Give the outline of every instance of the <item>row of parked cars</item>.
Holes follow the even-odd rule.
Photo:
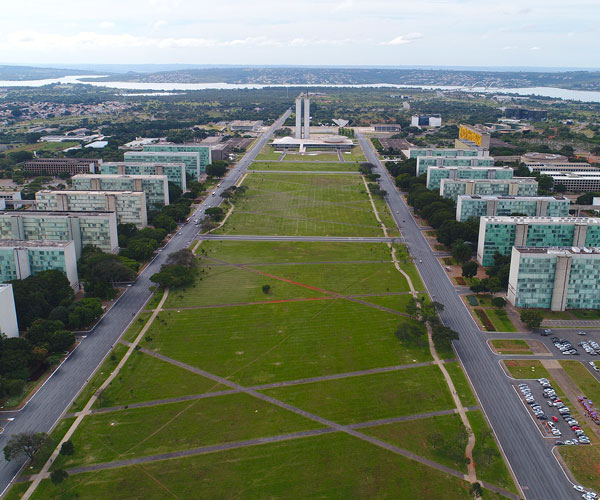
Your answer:
[[[543,388],[543,396],[548,399],[547,403],[549,407],[557,408],[559,414],[574,433],[576,437],[565,441],[557,441],[556,445],[565,445],[590,444],[590,440],[586,435],[579,425],[578,421],[573,418],[569,408],[562,402],[549,382],[547,378],[541,378],[537,380]],[[552,418],[553,422],[547,422],[548,428],[553,435],[557,437],[561,436],[562,434],[555,424],[559,421],[558,417],[554,416]]]
[[[562,352],[563,355],[579,355],[578,351],[571,343],[571,342],[566,339],[560,339],[557,337],[552,337],[552,341],[554,345],[558,350]]]
[[[535,415],[539,420],[547,420],[548,418],[544,412],[541,405],[537,404],[530,388],[526,383],[522,383],[518,385],[519,389],[525,400],[528,405],[530,405],[531,409]]]
[[[588,341],[580,342],[579,344],[588,354],[593,355],[591,356],[600,354],[600,345],[596,342],[592,340]]]

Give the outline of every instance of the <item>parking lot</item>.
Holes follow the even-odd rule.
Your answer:
[[[540,431],[545,438],[553,439],[555,445],[581,445],[590,444],[584,432],[578,429],[578,423],[571,415],[570,410],[553,391],[552,386],[543,378],[541,383],[537,380],[529,380],[525,382],[515,382],[514,386],[522,401],[530,413],[533,420],[537,422]]]

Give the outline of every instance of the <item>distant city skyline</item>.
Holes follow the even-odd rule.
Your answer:
[[[421,65],[442,66],[483,66],[589,68],[593,63],[588,56],[600,49],[600,10],[595,0],[560,1],[556,0],[507,0],[500,2],[485,0],[443,0],[416,2],[401,0],[300,0],[283,4],[276,0],[211,2],[186,0],[131,0],[124,2],[105,0],[92,16],[75,0],[61,0],[60,5],[34,0],[27,2],[10,2],[3,6],[3,32],[0,36],[0,61],[5,64],[55,65],[59,63],[68,67],[85,63],[108,64],[183,64],[383,66]]]

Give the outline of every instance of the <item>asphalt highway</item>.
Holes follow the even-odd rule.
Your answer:
[[[551,447],[544,443],[536,427],[498,363],[495,355],[491,352],[486,343],[487,337],[475,324],[444,270],[428,244],[388,174],[378,159],[366,138],[360,133],[358,139],[368,161],[376,166],[380,185],[388,193],[387,202],[425,284],[432,298],[446,306],[440,315],[445,325],[460,333],[460,339],[454,343],[456,351],[468,375],[483,409],[487,416],[526,498],[530,500],[544,500],[553,499],[562,500],[580,498],[551,452]]]
[[[160,269],[169,254],[188,247],[200,230],[192,223],[184,224],[143,271],[132,286],[127,288],[125,292],[72,354],[54,373],[21,411],[0,412],[0,419],[15,418],[7,426],[0,438],[0,449],[4,447],[12,434],[23,432],[49,432],[58,420],[68,409],[74,399],[110,351],[119,338],[151,296],[149,288],[152,284],[149,278]],[[229,172],[227,176],[197,209],[190,219],[200,218],[208,206],[217,206],[222,200],[220,193],[237,182],[277,128],[281,127],[292,111],[288,110],[262,135],[248,152]],[[4,492],[20,469],[23,462],[6,462],[2,456],[0,460],[0,492]]]

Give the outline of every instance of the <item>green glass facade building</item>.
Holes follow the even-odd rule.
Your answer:
[[[21,240],[74,241],[77,258],[81,255],[82,248],[89,245],[95,246],[106,253],[117,253],[119,249],[118,244],[117,221],[115,212],[64,212],[42,211],[7,211],[0,213],[0,240]]]
[[[79,174],[71,178],[73,189],[79,191],[142,191],[145,193],[147,206],[152,209],[164,206],[169,204],[169,198],[168,181],[166,175],[125,175]]]
[[[405,152],[408,159],[415,159],[421,157],[444,157],[448,158],[463,157],[483,157],[489,155],[488,151],[483,148],[464,149],[452,148],[410,148]]]
[[[193,181],[197,181],[201,174],[205,172],[205,166],[201,170],[200,163],[200,154],[197,152],[172,152],[150,151],[128,151],[124,153],[124,159],[125,163],[150,163],[154,164],[175,163],[179,164],[184,162],[187,178]]]
[[[489,217],[485,216],[480,218],[480,225],[477,254],[477,259],[484,267],[494,264],[494,256],[496,252],[506,256],[511,255],[513,246],[526,247],[548,247],[552,246],[569,247],[600,247],[600,219],[577,217]]]
[[[169,182],[173,183],[179,187],[185,192],[187,189],[185,163],[145,163],[105,162],[100,165],[100,173],[103,175],[166,175]]]
[[[428,189],[439,190],[442,179],[456,179],[481,180],[512,179],[514,175],[514,170],[509,167],[492,167],[428,167],[426,185]]]
[[[544,197],[533,197],[525,196],[521,197],[509,196],[491,196],[469,195],[462,195],[457,197],[456,212],[456,218],[459,222],[463,222],[471,218],[478,218],[482,216],[510,216],[514,215],[533,216],[566,217],[569,215],[569,210],[570,202],[567,198]]]
[[[73,241],[28,241],[0,240],[0,282],[5,282],[17,279],[22,279],[46,270],[59,270],[65,274],[74,290],[78,288],[78,279],[75,249]]]
[[[507,298],[515,307],[528,308],[543,308],[561,312],[567,309],[600,309],[600,247],[540,247],[536,248],[515,246],[512,250]]]
[[[440,195],[444,197],[453,199],[455,202],[460,195],[503,196],[537,196],[538,184],[534,178],[514,178],[512,179],[482,179],[478,180],[466,179],[442,179],[440,183]]]
[[[489,156],[483,157],[468,157],[464,156],[454,157],[428,157],[424,156],[417,158],[417,164],[416,171],[418,176],[426,174],[430,167],[494,167],[494,158]]]
[[[41,190],[36,193],[36,204],[38,210],[58,211],[62,212],[77,211],[95,212],[100,211],[106,211],[115,212],[118,224],[132,223],[139,228],[147,227],[146,195],[141,191],[137,192],[119,191],[89,191],[63,190],[59,191]]]

